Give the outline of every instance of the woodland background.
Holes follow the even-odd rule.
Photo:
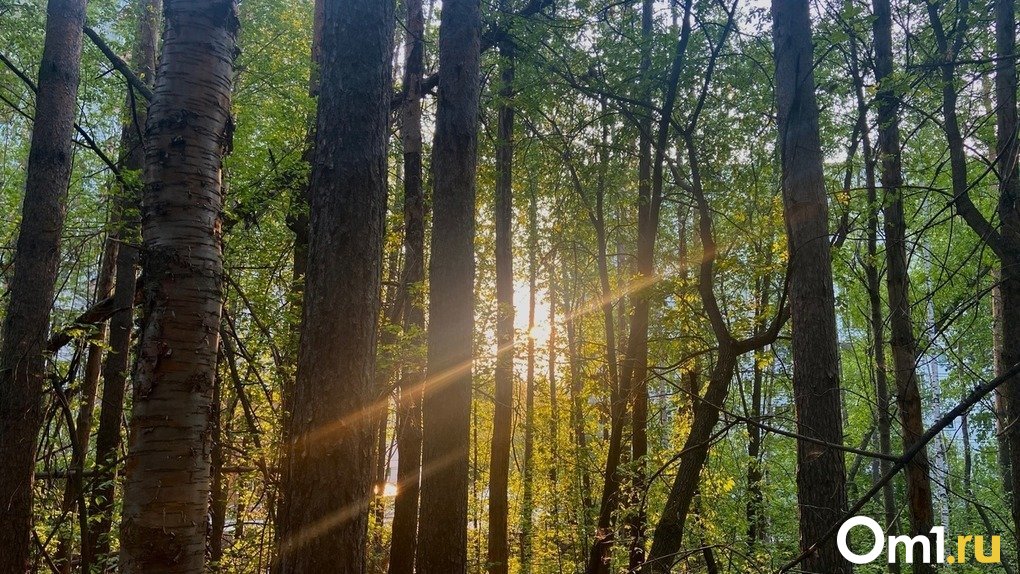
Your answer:
[[[990,393],[987,384],[1016,364],[1020,300],[1017,289],[1016,4],[1009,0],[818,0],[810,2],[730,0],[468,0],[239,1],[91,0],[87,7],[67,182],[50,184],[54,201],[66,207],[38,351],[46,358],[35,378],[17,379],[6,353],[0,454],[35,453],[30,463],[0,472],[0,494],[22,501],[0,541],[0,569],[65,572],[111,569],[144,572],[408,572],[436,572],[701,572],[850,571],[842,561],[790,564],[851,505],[901,535],[945,524],[948,534],[1001,534],[1002,565],[955,565],[956,572],[1015,571],[1019,522],[1009,449],[1020,434],[1007,397],[1018,376]],[[206,184],[191,184],[177,223],[212,212],[205,246],[222,255],[222,268],[200,292],[217,323],[205,333],[207,384],[164,383],[142,335],[176,269],[147,250],[155,234],[158,201],[157,154],[175,150],[154,102],[174,88],[155,68],[165,9],[169,23],[209,25],[207,44],[176,44],[220,59],[171,69],[187,81],[215,87],[213,144]],[[46,39],[47,9],[42,0],[0,0],[0,274],[10,343],[18,237],[49,222],[27,214],[34,116],[45,115],[35,88]],[[193,501],[191,520],[140,536],[120,523],[125,512],[124,465],[133,468],[127,432],[146,434],[142,411],[153,380],[199,402],[164,397],[166,421],[199,417],[190,461],[200,470],[155,485]],[[803,89],[818,98],[815,136],[797,131],[792,146],[818,138],[824,189],[820,212],[784,210],[783,182],[811,187],[815,171],[781,154],[785,132],[809,109]],[[796,270],[811,267],[830,288],[835,323],[797,322]],[[470,370],[447,375],[467,394],[426,396],[424,428],[419,394],[426,366],[466,351]],[[830,384],[821,412],[797,403],[794,354]],[[418,474],[433,450],[448,447],[464,476],[423,486],[418,517]],[[794,265],[788,235],[806,220],[818,224],[825,247]],[[784,21],[809,50],[787,77],[772,34]],[[469,136],[438,145],[445,86]],[[50,0],[50,13],[72,21],[60,38],[72,42],[84,1]],[[798,482],[799,457],[829,457],[820,482]],[[441,76],[441,26],[450,28],[448,52],[467,77]],[[949,412],[947,423],[910,463],[899,455]],[[295,439],[324,429],[338,446],[319,452]],[[812,495],[832,506],[813,531],[805,526]],[[19,405],[38,403],[38,417],[15,432]],[[375,127],[345,140],[327,139],[359,121]],[[443,489],[465,506],[425,501]],[[878,561],[857,572],[900,571]],[[461,347],[442,356],[433,339]],[[300,309],[313,296],[322,315]],[[22,288],[47,293],[46,279]],[[144,265],[134,294],[138,248]],[[796,25],[810,9],[811,29]]]

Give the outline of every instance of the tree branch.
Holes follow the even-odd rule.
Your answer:
[[[839,521],[833,524],[827,532],[811,546],[806,549],[799,555],[779,569],[780,574],[790,571],[835,535],[846,520],[856,515],[891,480],[944,429],[960,416],[1001,385],[1020,373],[1020,363],[1017,363],[997,377],[988,382],[978,386],[960,403],[944,415],[931,427],[908,449],[898,458],[893,466],[873,485],[871,489],[850,508]]]
[[[118,70],[130,85],[150,103],[153,99],[153,92],[149,87],[131,68],[128,63],[118,56],[94,30],[88,26],[84,26],[83,30],[93,43],[107,58],[116,70]]]
[[[106,320],[116,312],[112,295],[100,301],[86,310],[80,315],[69,325],[59,330],[52,335],[47,344],[47,350],[54,354],[73,339],[72,332],[75,328],[95,325],[101,323]]]

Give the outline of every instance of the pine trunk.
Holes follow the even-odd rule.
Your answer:
[[[392,1],[360,0],[324,4],[315,144],[308,200],[310,219],[307,272],[304,287],[301,338],[289,424],[283,500],[280,567],[283,573],[319,571],[360,574],[366,569],[366,536],[376,464],[373,454],[379,419],[386,405],[375,383],[376,340],[380,298],[387,189],[387,147],[391,83],[391,52],[395,11]]]
[[[48,4],[44,48],[39,73],[36,104],[21,220],[23,224],[18,237],[0,346],[0,461],[0,512],[5,518],[6,527],[0,530],[0,571],[14,573],[28,571],[33,523],[33,488],[37,439],[42,422],[42,396],[46,365],[44,353],[60,258],[61,234],[65,217],[65,201],[72,168],[72,137],[77,109],[77,95],[86,0],[50,0]]]
[[[433,153],[434,195],[434,219],[430,265],[429,322],[427,337],[427,376],[423,406],[423,473],[420,515],[429,519],[421,521],[416,571],[420,574],[463,574],[467,568],[467,539],[472,378],[472,355],[474,331],[474,288],[475,184],[479,91],[480,0],[444,0],[441,16],[439,48],[439,92]]]
[[[798,434],[841,445],[843,441],[837,334],[828,223],[828,213],[813,72],[813,55],[808,1],[804,0],[773,0],[772,8],[776,69],[776,91],[784,205],[788,240],[792,329],[793,384]],[[845,462],[841,451],[805,441],[797,441],[797,480],[801,550],[813,550],[802,566],[806,572],[826,574],[850,573],[850,564],[838,554],[834,539],[817,540],[840,519],[847,505]]]

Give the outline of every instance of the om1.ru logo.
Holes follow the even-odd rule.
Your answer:
[[[991,564],[1000,562],[1000,536],[991,536],[991,551],[986,553],[984,536],[961,535],[957,537],[956,554],[946,554],[944,527],[938,526],[930,529],[931,536],[919,535],[915,537],[905,536],[888,536],[887,561],[894,564],[898,559],[898,547],[904,547],[905,563],[913,563],[915,559],[915,551],[920,548],[919,562],[928,564],[937,563],[951,564],[968,562],[968,545],[973,545],[973,557],[979,563]],[[883,552],[886,545],[882,528],[875,520],[865,516],[857,516],[846,521],[838,531],[837,546],[843,557],[854,564],[866,564],[875,561]],[[859,554],[850,549],[847,541],[850,530],[857,526],[864,526],[872,532],[874,541],[870,550],[863,554]],[[933,539],[935,548],[931,547]]]

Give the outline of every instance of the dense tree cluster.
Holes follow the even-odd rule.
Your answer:
[[[854,566],[837,548],[837,530],[850,516],[870,516],[891,536],[944,532],[1002,537],[998,563],[958,565],[961,571],[1016,570],[1020,513],[1020,177],[1015,0],[365,0],[0,0],[0,211],[0,437],[0,572],[501,574],[727,572],[935,572],[922,560]]]

